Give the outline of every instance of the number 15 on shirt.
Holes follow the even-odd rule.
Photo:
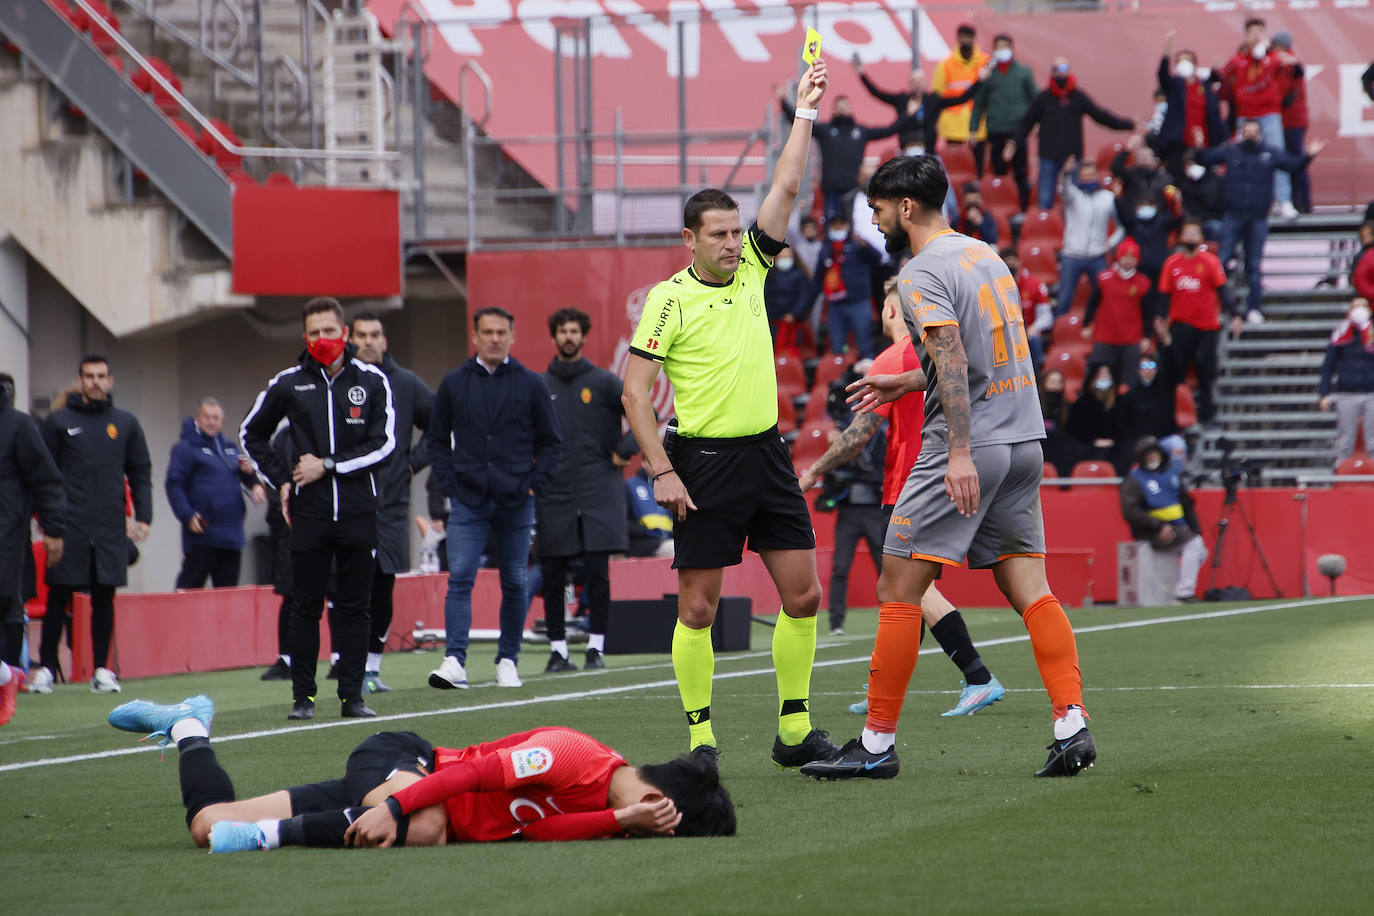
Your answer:
[[[979,311],[983,318],[989,322],[992,334],[994,363],[995,368],[1007,365],[1011,357],[1018,361],[1028,358],[1029,348],[1015,278],[1008,274],[998,278],[993,284],[983,283],[978,287]]]

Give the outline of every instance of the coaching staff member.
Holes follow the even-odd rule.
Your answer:
[[[563,440],[564,460],[536,497],[537,552],[542,568],[545,616],[551,651],[546,673],[577,670],[569,658],[564,619],[564,588],[577,556],[585,559],[590,620],[585,666],[601,669],[610,599],[609,554],[627,552],[626,493],[622,469],[638,450],[632,436],[622,434],[622,382],[615,374],[595,366],[581,354],[592,321],[585,311],[567,307],[551,314],[547,322],[557,353],[542,379],[549,390]]]
[[[350,329],[351,342],[356,346],[358,359],[378,368],[386,375],[391,388],[395,413],[396,449],[383,460],[377,473],[381,502],[378,518],[377,566],[373,579],[370,606],[371,629],[363,685],[368,693],[388,692],[392,689],[381,680],[380,667],[393,616],[393,594],[396,574],[410,570],[409,510],[412,475],[427,466],[423,448],[412,446],[412,428],[424,433],[428,429],[433,406],[433,393],[415,373],[400,366],[388,352],[384,325],[379,316],[369,311],[354,316]]]
[[[288,630],[294,703],[288,719],[302,720],[314,718],[320,621],[332,562],[337,566],[335,648],[340,652],[337,689],[343,717],[362,718],[376,716],[362,698],[364,665],[370,628],[368,612],[378,539],[379,473],[383,461],[395,448],[395,408],[386,374],[356,357],[357,348],[346,342],[342,309],[335,299],[324,297],[308,301],[302,312],[307,350],[296,364],[278,373],[258,396],[241,426],[242,445],[259,472],[280,492],[286,520],[289,524],[295,604]],[[290,420],[291,453],[299,456],[293,468],[283,463],[268,442],[282,419]]]
[[[47,571],[48,603],[43,625],[40,656],[43,666],[32,675],[30,691],[49,693],[58,664],[59,645],[69,603],[75,591],[88,591],[92,604],[92,639],[95,670],[90,689],[98,693],[120,692],[119,682],[107,665],[113,630],[115,589],[126,584],[131,539],[139,543],[147,538],[152,511],[150,458],[141,426],[131,413],[114,407],[110,394],[114,381],[106,358],[88,354],[79,365],[80,391],[47,417],[42,430],[43,438],[63,477],[68,509],[62,561]],[[126,518],[125,483],[127,477],[135,509],[133,522]]]
[[[754,224],[744,230],[736,202],[722,191],[710,189],[693,194],[684,207],[683,241],[692,254],[692,264],[652,289],[631,344],[624,388],[625,411],[653,482],[656,500],[677,518],[675,567],[679,572],[679,617],[673,634],[673,662],[694,753],[717,756],[710,712],[714,660],[710,629],[717,609],[725,567],[740,564],[745,545],[760,555],[782,598],[772,646],[779,691],[779,731],[771,757],[780,766],[795,767],[835,752],[823,732],[812,730],[808,708],[810,679],[816,644],[816,615],[822,594],[816,571],[814,530],[785,444],[779,436],[774,358],[763,298],[764,281],[773,258],[782,248],[789,216],[804,173],[816,111],[827,84],[825,63],[818,61],[801,77],[792,129]],[[676,424],[670,423],[666,442],[659,442],[650,391],[661,369],[675,388]]]
[[[514,316],[500,307],[485,307],[474,312],[473,358],[445,375],[437,393],[425,446],[431,465],[431,478],[451,501],[446,536],[450,582],[445,602],[446,650],[441,666],[429,675],[428,684],[439,689],[465,688],[469,685],[465,669],[471,622],[471,593],[488,534],[494,535],[499,560],[502,597],[497,662],[497,686],[513,688],[523,686],[518,675],[518,658],[527,606],[525,582],[535,497],[562,459],[561,435],[544,381],[509,354],[514,341]]]

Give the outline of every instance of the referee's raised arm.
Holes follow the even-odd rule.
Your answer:
[[[828,84],[826,65],[823,59],[818,59],[803,75],[799,84],[792,130],[776,164],[772,185],[758,211],[757,222],[759,229],[772,239],[781,240],[785,238],[789,217],[804,176],[812,135],[813,124],[816,119],[819,105]]]

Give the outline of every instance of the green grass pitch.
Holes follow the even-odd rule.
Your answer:
[[[1072,610],[1099,762],[1075,779],[1035,780],[1049,740],[1049,710],[1021,624],[1007,609],[965,611],[986,663],[1010,690],[1005,700],[968,719],[942,719],[957,694],[958,673],[928,638],[898,734],[902,773],[889,782],[817,783],[769,764],[776,701],[765,627],[755,625],[753,653],[718,656],[713,712],[725,780],[738,805],[739,835],[733,839],[612,841],[539,845],[514,843],[389,851],[291,850],[213,857],[193,847],[184,828],[174,749],[162,760],[104,722],[110,708],[134,696],[169,702],[202,690],[217,700],[216,748],[241,797],[338,775],[348,750],[374,729],[414,729],[439,744],[458,746],[542,724],[565,724],[591,733],[639,763],[686,751],[686,728],[665,656],[610,657],[607,671],[543,677],[544,648],[525,647],[523,690],[497,690],[487,646],[475,649],[470,674],[480,685],[467,692],[438,692],[424,685],[436,654],[388,654],[383,673],[397,690],[372,702],[388,721],[341,723],[333,702],[322,697],[315,727],[288,727],[289,687],[247,670],[126,682],[123,697],[95,696],[83,684],[58,688],[53,696],[21,695],[16,719],[0,731],[0,898],[4,911],[103,914],[162,912],[289,913],[1132,912],[1369,912],[1374,886],[1374,598],[1137,610]],[[864,681],[876,614],[853,612],[848,637],[821,637],[813,681],[812,716],[840,742],[857,734],[862,720],[846,711]]]

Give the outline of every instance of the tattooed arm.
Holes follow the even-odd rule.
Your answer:
[[[945,483],[946,491],[962,515],[970,517],[977,511],[979,500],[979,482],[977,472],[971,459],[970,437],[971,419],[971,403],[968,382],[968,364],[958,325],[945,325],[931,328],[926,336],[924,344],[935,366],[939,401],[948,429],[948,465]]]
[[[855,459],[874,435],[882,421],[881,417],[874,413],[864,413],[854,418],[853,422],[832,442],[827,450],[801,477],[799,483],[803,492],[810,490],[825,473],[849,463]]]

